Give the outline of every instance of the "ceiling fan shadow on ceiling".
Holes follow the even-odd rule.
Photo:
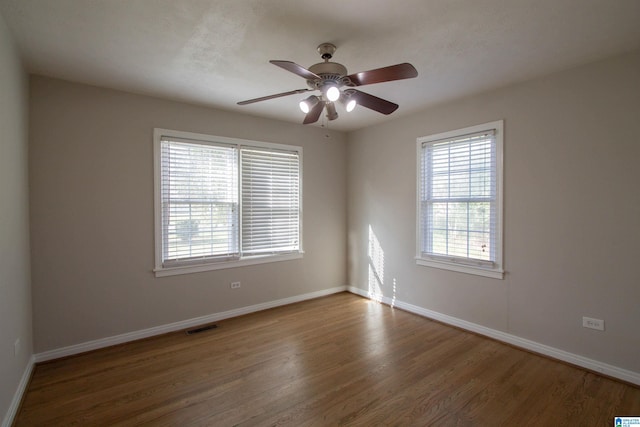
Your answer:
[[[348,74],[346,67],[341,64],[329,61],[333,56],[336,50],[336,46],[330,43],[322,43],[317,49],[324,62],[314,64],[307,69],[291,61],[275,60],[268,61],[307,80],[309,88],[299,89],[238,102],[238,105],[245,105],[281,97],[319,90],[321,95],[311,95],[302,100],[299,105],[305,116],[303,124],[315,123],[320,117],[325,109],[327,120],[334,120],[338,118],[335,103],[340,102],[348,113],[358,105],[386,115],[390,114],[398,108],[398,104],[355,89],[360,86],[417,77],[418,73],[414,66],[408,63],[403,63],[362,72]]]

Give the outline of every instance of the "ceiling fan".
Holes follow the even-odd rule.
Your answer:
[[[347,112],[351,111],[358,105],[388,115],[395,111],[399,106],[389,101],[358,90],[353,87],[377,83],[413,78],[418,75],[417,71],[409,62],[351,74],[347,74],[347,69],[341,64],[329,61],[333,56],[336,50],[336,46],[330,43],[324,43],[319,45],[317,49],[324,62],[314,64],[307,69],[291,61],[275,60],[268,61],[307,80],[308,89],[300,89],[238,102],[238,105],[245,105],[276,98],[318,90],[322,94],[309,96],[299,103],[300,108],[306,115],[302,124],[316,123],[325,108],[327,120],[335,120],[338,116],[335,103],[339,102],[344,105]]]

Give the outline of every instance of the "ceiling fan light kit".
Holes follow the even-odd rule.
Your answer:
[[[417,71],[410,63],[404,63],[349,75],[346,67],[341,64],[329,61],[333,56],[336,50],[336,46],[330,43],[323,43],[318,46],[317,50],[324,62],[312,65],[308,69],[290,61],[273,60],[269,62],[301,77],[307,80],[308,89],[300,89],[238,102],[239,106],[315,90],[321,91],[321,96],[312,95],[299,102],[300,109],[306,114],[303,124],[315,123],[319,118],[325,108],[327,120],[334,120],[339,117],[335,107],[335,102],[340,102],[349,113],[358,105],[383,114],[390,114],[398,108],[397,104],[355,89],[354,87],[377,83],[413,78],[418,75]]]
[[[350,96],[345,96],[343,95],[340,100],[341,102],[344,106],[346,111],[350,112],[354,110],[357,104],[357,102],[354,97],[352,100]]]
[[[307,114],[319,101],[318,97],[314,95],[311,95],[300,102],[299,105],[303,113]]]
[[[336,85],[335,85],[330,84],[326,86],[326,90],[325,95],[328,100],[328,101],[333,102],[337,101],[340,97],[341,93]]]
[[[326,102],[327,118],[329,120],[334,120],[338,118],[338,114],[336,110],[335,105],[333,102],[328,102],[327,104]]]

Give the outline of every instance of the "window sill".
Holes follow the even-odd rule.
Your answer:
[[[416,258],[416,264],[418,265],[437,268],[469,274],[487,277],[502,280],[504,277],[504,270],[500,269],[494,269],[478,266],[468,265],[459,263],[437,260],[420,258]]]
[[[304,252],[291,253],[276,255],[271,255],[255,256],[236,260],[220,262],[212,262],[212,263],[164,268],[160,267],[153,270],[156,277],[161,277],[210,271],[215,270],[234,268],[267,263],[292,260],[303,258]]]

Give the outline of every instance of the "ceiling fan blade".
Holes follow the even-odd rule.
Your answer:
[[[403,63],[395,65],[356,73],[347,76],[355,86],[359,86],[383,82],[413,78],[418,75],[417,71],[410,63]]]
[[[379,112],[383,114],[388,115],[398,109],[399,105],[378,97],[353,89],[348,90],[351,94],[350,96],[356,100],[357,104],[375,111]]]
[[[321,77],[305,68],[295,63],[290,61],[274,60],[270,60],[269,62],[308,80],[314,80],[321,79]]]
[[[309,112],[305,117],[303,124],[307,124],[314,123],[318,120],[324,108],[325,104],[323,101],[320,101],[312,107],[312,108]]]
[[[298,89],[287,92],[271,95],[252,99],[243,101],[236,103],[239,105],[245,105],[253,103],[272,99],[306,92],[311,91],[311,89]]]

